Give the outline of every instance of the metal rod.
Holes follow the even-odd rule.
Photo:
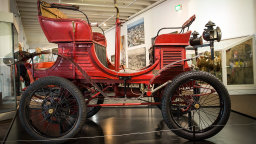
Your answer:
[[[160,31],[164,30],[165,29],[181,29],[183,27],[166,27],[162,28],[158,31],[157,36],[159,35]]]
[[[214,41],[210,41],[210,45],[211,53],[211,59],[214,60]]]
[[[169,81],[168,81],[163,84],[152,90],[152,94],[153,93],[164,87],[168,84],[172,82],[170,79]]]
[[[150,103],[151,102],[147,103],[122,103],[108,104],[99,104],[91,105],[87,105],[87,107],[95,107],[100,106],[104,107],[111,106],[126,106],[141,105],[158,105],[161,103],[159,102],[154,102]]]
[[[210,46],[209,42],[208,44],[199,45],[193,46],[188,46],[187,45],[186,50],[195,50],[195,48],[206,47],[206,46]]]
[[[89,25],[90,25],[90,22],[88,17],[83,11],[79,10],[76,10],[82,13],[86,18]]]
[[[119,21],[119,18],[117,18],[116,21],[116,28],[115,43],[115,71],[119,72],[117,71],[119,71],[120,61],[120,27],[121,25]]]
[[[34,74],[34,61],[32,56],[31,60],[32,66],[32,75],[33,79],[35,79]]]

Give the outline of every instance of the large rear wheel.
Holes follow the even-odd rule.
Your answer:
[[[60,77],[49,76],[47,77],[41,78],[28,87],[22,96],[20,103],[19,116],[22,124],[28,133],[32,136],[47,143],[59,143],[64,141],[68,138],[72,137],[79,132],[83,125],[85,121],[86,115],[86,108],[84,100],[82,94],[78,88],[74,84],[68,80]]]
[[[168,127],[176,134],[186,139],[193,140],[200,140],[208,138],[213,136],[219,132],[224,126],[227,122],[230,114],[230,100],[228,92],[222,83],[214,76],[206,72],[194,71],[183,73],[175,78],[165,89],[162,101],[162,114],[165,121]]]

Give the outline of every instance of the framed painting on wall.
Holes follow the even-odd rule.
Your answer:
[[[115,55],[111,55],[111,62],[114,63],[115,63]]]
[[[121,36],[121,42],[120,46],[121,54],[121,65],[126,65],[126,50],[125,39],[125,35]]]
[[[127,25],[127,35],[128,47],[131,47],[140,45],[145,43],[144,25],[144,18],[142,18],[132,23]]]
[[[128,68],[131,69],[137,70],[145,67],[146,65],[146,49],[144,46],[143,48],[139,48],[131,50],[128,51]]]

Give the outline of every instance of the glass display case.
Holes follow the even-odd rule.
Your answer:
[[[16,104],[15,83],[15,67],[13,64],[14,60],[13,53],[13,49],[15,45],[15,42],[17,45],[17,37],[18,35],[16,29],[12,23],[4,22],[0,22],[0,114],[2,113],[16,110]]]
[[[226,58],[227,76],[227,85],[233,85],[250,84],[254,84],[253,65],[253,40],[252,38],[231,48],[227,50],[226,51]]]
[[[223,40],[215,45],[215,59],[213,62],[210,58],[209,49],[206,48],[199,51],[199,54],[204,55],[195,60],[195,59],[191,62],[187,62],[197,70],[205,71],[209,72],[213,74],[218,78],[226,85],[229,90],[236,94],[240,93],[255,93],[256,79],[256,73],[255,69],[256,65],[256,57],[255,53],[256,47],[256,35],[252,35],[250,36],[246,36],[234,38],[227,39]],[[194,51],[187,52],[187,57],[190,58],[195,56]],[[249,90],[250,92],[246,91]]]

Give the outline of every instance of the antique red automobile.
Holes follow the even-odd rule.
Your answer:
[[[51,4],[38,0],[38,19],[43,30],[49,42],[58,44],[58,59],[53,63],[41,63],[39,68],[34,65],[27,66],[33,76],[34,81],[25,91],[22,96],[20,103],[19,116],[23,125],[28,133],[40,140],[65,140],[73,136],[80,130],[86,119],[96,114],[102,107],[111,106],[150,105],[156,105],[161,109],[164,121],[169,128],[177,135],[190,140],[201,140],[214,136],[224,127],[228,120],[230,113],[230,100],[228,92],[222,83],[214,76],[206,72],[192,70],[186,62],[192,59],[186,59],[186,47],[191,45],[193,49],[204,46],[202,43],[202,37],[197,37],[198,33],[193,33],[191,38],[191,31],[188,31],[189,27],[195,19],[195,15],[190,18],[180,27],[173,27],[160,29],[156,37],[152,46],[152,64],[144,68],[131,73],[125,70],[120,64],[120,31],[121,23],[119,19],[119,10],[115,4],[116,12],[115,63],[114,65],[109,62],[106,52],[106,40],[104,35],[96,32],[92,32],[92,26],[84,12],[86,20],[68,18],[63,16],[45,16],[45,10],[50,10],[51,14],[59,9],[65,9],[79,11],[79,7],[73,5]],[[209,21],[203,34],[203,38],[208,41],[212,51],[212,58],[214,58],[214,41],[219,41],[221,37],[221,32],[219,28],[214,28],[215,24]],[[137,103],[103,103],[106,98],[116,98],[144,100],[143,102]],[[159,34],[160,31],[166,29],[181,29],[180,33]],[[145,101],[144,97],[152,97],[154,101]],[[138,84],[138,87],[132,87],[131,84]]]

